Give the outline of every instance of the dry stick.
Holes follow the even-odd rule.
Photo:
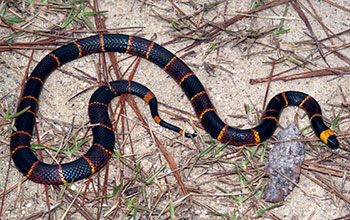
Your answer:
[[[350,59],[341,53],[337,51],[340,49],[344,49],[350,46],[350,43],[344,44],[342,46],[334,47],[336,48],[331,48],[327,46],[321,42],[320,41],[320,45],[326,48],[328,51],[325,55],[333,53],[340,59],[349,64],[350,64]],[[312,59],[315,60],[316,60],[320,57],[318,56],[314,58]],[[310,35],[306,33],[305,34],[310,37]]]
[[[302,19],[310,33],[312,38],[316,45],[317,49],[321,55],[322,57],[322,58],[328,67],[330,67],[330,66],[326,60],[324,56],[323,52],[319,44],[319,42],[312,28],[312,27],[303,11],[302,10],[300,6],[300,2],[297,0],[291,0],[291,4],[294,8],[298,14],[301,19]]]
[[[329,54],[334,53],[338,58],[342,60],[348,64],[350,64],[350,59],[341,53],[337,51],[340,49],[344,49],[350,47],[350,43],[345,44],[339,47],[331,48],[327,46],[322,43],[320,44],[325,47],[325,48],[329,50],[326,55]],[[316,59],[320,58],[318,57],[318,56],[314,58]]]
[[[335,193],[334,194],[348,203],[350,203],[350,199],[346,197],[334,186],[328,181],[321,176],[317,174],[314,174],[317,179],[319,180],[324,184],[325,184],[328,189],[331,193]]]
[[[116,130],[117,130],[117,126],[119,122],[119,120],[121,120],[122,126],[122,134],[124,134],[124,119],[121,119],[121,116],[124,115],[125,103],[125,101],[127,97],[127,95],[123,94],[125,95],[121,95],[116,106],[115,107],[112,115],[111,118],[113,118],[115,122],[114,123],[113,129]],[[137,61],[137,57],[127,68],[124,73],[128,72],[129,68],[131,68],[132,65],[134,65],[134,62]],[[117,72],[116,71],[117,78],[122,79],[124,78],[124,74],[122,75]],[[115,58],[114,54],[110,57],[114,57],[115,60]],[[119,68],[116,64],[115,66]],[[125,116],[126,114],[128,112],[125,112]],[[119,113],[118,110],[118,108],[119,109]],[[125,137],[121,138],[124,139],[124,138]],[[122,150],[121,152],[123,153]],[[118,112],[118,115],[117,113]]]
[[[235,23],[250,14],[256,12],[269,8],[282,4],[289,2],[291,0],[277,0],[266,4],[249,11],[235,16],[219,25],[219,26],[223,26],[225,28]],[[205,41],[206,40],[198,40],[191,44],[191,45],[180,50],[175,53],[177,53],[184,50],[188,51],[192,49]],[[213,32],[207,35],[209,36],[203,36],[206,37],[211,37],[217,34],[222,31],[222,30],[216,27],[214,27],[208,32]],[[163,46],[173,43],[174,43],[182,39],[183,38],[178,37],[171,40],[161,44]],[[190,31],[184,34],[186,36],[190,35],[196,32],[197,31]],[[201,28],[200,26],[199,29]]]
[[[311,0],[307,0],[307,1],[313,12],[317,21],[318,21],[324,31],[329,38],[330,36],[329,29],[327,27],[322,21],[322,18],[320,17],[310,1]],[[331,40],[333,39],[330,39],[331,44],[333,44],[335,43]],[[333,32],[332,35],[334,34]]]
[[[81,81],[86,82],[90,84],[95,83],[96,79],[97,78],[92,77],[84,72],[76,68],[73,69],[75,69],[79,72],[84,76],[86,76],[86,78],[75,74],[69,71],[65,70],[61,68],[57,68],[56,70],[61,72],[67,75],[77,79]],[[25,54],[16,50],[14,50],[14,52],[20,54],[22,56],[27,57],[25,58],[31,59],[30,56],[28,56]],[[40,62],[32,58],[32,62],[38,63]],[[85,92],[87,91],[82,91]],[[73,97],[75,97],[74,95]],[[69,99],[68,101],[70,101]]]
[[[133,69],[128,78],[128,81],[131,81],[133,78],[139,65],[141,61],[141,57],[137,57],[136,60],[136,62]],[[134,147],[131,136],[129,135],[130,142],[130,146],[132,154],[132,158],[134,163],[134,166],[137,167],[137,162],[135,156],[134,157],[135,153]],[[135,102],[134,96],[126,96],[128,100],[129,105],[132,105],[130,104],[137,106],[136,101]],[[123,118],[123,122],[124,120],[126,124],[128,124],[128,120],[125,118]],[[140,114],[142,118],[142,116],[141,112],[138,113]],[[139,108],[137,107],[138,112],[139,110]],[[130,130],[129,126],[128,129]]]
[[[14,26],[11,26],[16,30],[21,31],[34,34],[42,36],[51,37],[61,38],[68,39],[74,39],[74,37],[60,36],[62,35],[47,34],[42,32],[38,32],[34,30],[29,30],[27,29]],[[0,27],[9,27],[5,24],[1,24],[0,22]]]
[[[312,219],[314,216],[316,212],[316,210],[313,210],[313,211],[309,216],[307,219],[308,220],[312,220]]]
[[[11,24],[4,18],[2,17],[4,16],[0,16],[1,21],[5,23],[16,35],[17,33],[16,31]]]
[[[18,187],[18,185],[27,180],[28,178],[24,176],[24,177],[17,182],[15,183],[5,191],[4,190],[1,194],[0,192],[0,198],[2,198],[7,194],[14,190]],[[11,160],[11,157],[8,158]],[[9,166],[11,167],[11,163]]]
[[[99,82],[103,81],[104,82],[108,82],[109,84],[110,79],[109,72],[108,74],[107,68],[106,57],[104,53],[101,53],[99,57],[99,59],[98,63],[96,67],[98,79]]]
[[[172,171],[174,171],[174,175],[179,184],[181,189],[185,196],[186,195],[188,194],[186,187],[185,187],[181,177],[177,171],[178,167],[175,161],[171,155],[166,149],[162,143],[158,139],[153,131],[151,131],[153,138],[157,145],[160,150],[167,161]],[[141,122],[146,126],[148,126],[147,123],[142,116],[139,111],[137,107],[137,105],[130,105],[131,109],[132,107],[134,111]]]
[[[157,137],[156,138],[155,132],[151,131],[152,133],[153,138],[157,145],[160,150],[167,161],[171,169],[174,173],[174,175],[176,179],[179,184],[182,191],[184,195],[187,195],[188,193],[186,188],[178,171],[178,167],[175,161],[171,155],[166,149],[162,143],[161,143]],[[147,125],[147,124],[145,120],[143,119],[141,115],[138,115],[139,119],[146,127]],[[133,107],[132,105],[131,107]]]
[[[330,68],[318,70],[311,71],[305,72],[300,73],[287,76],[277,77],[276,77],[270,80],[272,81],[276,81],[281,80],[286,81],[300,79],[305,78],[322,76],[333,75],[346,75],[350,74],[350,67],[339,67],[335,68]],[[250,81],[251,84],[258,83],[268,82],[270,78],[268,77],[264,77],[266,78],[252,79]]]
[[[340,86],[338,86],[341,94],[345,104],[346,103],[348,102],[343,90],[342,86],[338,85]]]
[[[332,38],[341,36],[342,35],[350,32],[350,29],[349,29],[342,32],[336,34],[330,37],[325,38],[319,41],[322,42],[328,40]],[[334,54],[339,58],[345,62],[350,63],[350,59],[346,57],[340,53],[336,51],[334,51]],[[256,79],[252,79],[250,80],[250,84],[260,83],[267,82],[268,80],[268,78],[260,78]],[[272,76],[275,77],[291,71],[298,68],[298,66],[296,66],[294,67],[289,69],[281,72],[274,75]],[[273,46],[260,43],[257,43],[263,46],[265,46],[273,49],[276,47],[273,47]],[[285,80],[285,77],[280,77],[282,78],[278,78],[277,80]],[[283,51],[294,53],[292,51],[284,50]],[[318,58],[314,58],[313,60],[317,59]],[[326,45],[325,47],[328,49],[328,48]],[[333,74],[329,74],[327,75],[331,75]],[[307,76],[304,78],[308,77],[310,76]],[[308,35],[307,33],[304,34]],[[322,46],[324,45],[322,44],[321,44]],[[273,81],[275,81],[274,78]],[[308,73],[310,72],[305,72]],[[303,78],[305,77],[300,77]],[[292,80],[295,78],[291,79]],[[332,52],[331,50],[330,52]],[[323,76],[322,74],[321,76]],[[286,77],[288,77],[287,75]],[[288,80],[287,78],[286,80]]]
[[[85,202],[86,194],[88,189],[88,185],[90,184],[90,181],[92,185],[94,183],[90,180],[92,180],[92,175],[90,175],[85,186],[85,188],[83,192],[82,201],[82,206],[86,205],[85,204]],[[106,163],[106,167],[107,169],[107,165]]]
[[[54,47],[47,47],[31,46],[10,46],[12,47],[8,46],[0,46],[0,52],[10,51],[14,49],[32,50],[49,50],[51,51],[55,49]]]
[[[304,161],[302,167],[304,169],[306,169],[312,171],[317,171],[317,172],[333,176],[338,177],[343,177],[345,171],[337,169],[339,170],[337,170],[333,169],[333,173],[332,170],[331,172],[329,167],[323,167],[317,164],[318,163],[313,163],[309,161]],[[350,178],[350,175],[347,175],[347,178]]]
[[[350,218],[350,214],[347,214],[344,216],[333,219],[334,220],[349,220]]]
[[[306,191],[301,185],[294,181],[290,178],[284,174],[277,170],[273,168],[271,168],[281,176],[298,188],[308,197],[315,203],[318,205],[316,206],[322,206],[313,198],[312,197],[309,193],[306,192]]]
[[[342,35],[346,34],[350,32],[350,29],[346,29],[348,30],[345,30],[330,36],[330,37],[325,38],[320,40],[320,42],[326,41],[331,39],[332,38],[337,37],[338,38]],[[342,41],[341,38],[340,40]]]
[[[250,14],[266,9],[282,4],[283,4],[288,2],[292,0],[276,0],[258,7],[242,14],[237,15],[227,21],[222,23],[222,26],[225,28],[235,23],[245,17],[246,17],[246,15]],[[222,32],[222,30],[218,28],[214,27],[209,31],[210,33],[206,36],[204,37],[210,38],[215,36],[221,32]],[[194,43],[187,47],[179,51],[185,50],[187,51],[191,49],[192,49],[197,46],[204,42],[204,40],[198,40],[194,42]]]
[[[106,33],[110,31],[116,31],[134,29],[142,29],[145,27],[141,26],[135,26],[116,28],[99,28],[92,30],[79,30],[75,29],[67,30],[58,35],[44,33],[42,32],[38,32],[34,30],[31,30],[19,27],[13,26],[9,27],[8,25],[0,23],[0,27],[4,27],[13,29],[14,32],[17,33],[17,31],[21,31],[38,35],[42,36],[59,38],[70,39],[75,39],[75,37],[70,37],[69,34],[72,33]],[[68,37],[67,35],[68,33]]]
[[[272,65],[270,73],[268,82],[265,94],[263,105],[262,109],[265,109],[266,104],[267,100],[268,94],[270,87],[272,79],[272,76],[275,68],[275,64],[273,62]]]
[[[0,52],[9,51],[13,49],[22,49],[27,50],[25,49],[42,50],[52,50],[57,48],[55,47],[48,47],[50,46],[43,47],[35,46],[38,45],[64,45],[76,39],[77,38],[71,37],[64,37],[64,35],[57,36],[53,35],[51,38],[39,41],[33,42],[17,42],[11,43],[11,45],[8,44],[10,43],[0,43]],[[70,40],[68,41],[55,41],[53,40],[59,39],[63,39],[61,38],[68,39]],[[114,29],[106,29],[106,31],[109,31]],[[99,32],[97,29],[94,33]],[[114,52],[110,52],[108,53],[112,53]],[[99,30],[102,31],[103,29]]]
[[[193,113],[188,112],[182,109],[175,107],[174,107],[163,102],[158,101],[158,103],[161,107],[162,106],[166,107],[166,109],[171,109],[177,112],[179,112],[183,115],[186,115],[190,117],[197,118],[197,116]],[[170,112],[167,114],[173,114],[175,113],[170,113]],[[179,117],[181,117],[177,115],[177,114],[175,115]]]
[[[301,175],[302,174],[318,185],[332,193],[333,193],[338,197],[341,199],[342,199],[348,203],[350,203],[350,199],[346,197],[327,181],[323,178],[320,176],[316,174],[314,174],[318,180],[310,176],[310,175],[303,171],[301,171]],[[317,181],[320,180],[321,182]]]
[[[71,208],[77,199],[80,193],[83,188],[83,184],[79,189],[76,195],[70,203],[68,207],[64,213],[61,217],[60,220],[64,220],[68,213]]]
[[[55,204],[52,205],[51,204],[49,209],[45,208],[47,209],[42,210],[30,215],[30,216],[26,217],[22,217],[19,219],[24,220],[31,220],[38,219],[42,217],[43,218],[45,214],[56,209],[60,206],[62,205],[62,201],[60,200],[55,203]],[[48,219],[50,219],[49,217]]]
[[[111,28],[99,28],[91,30],[92,29],[84,30],[80,30],[74,29],[65,31],[64,33],[68,33],[66,34],[73,33],[103,33],[107,33],[113,31],[129,30],[132,29],[143,29],[146,27],[140,26],[131,26],[129,27]]]
[[[185,13],[171,0],[168,0],[174,7],[179,13],[185,17],[187,17]],[[195,23],[189,18],[187,18],[188,21],[197,28],[198,28],[198,25]]]
[[[63,196],[68,203],[70,203],[77,209],[79,213],[87,219],[95,219],[91,213],[90,214],[89,210],[82,205],[81,200],[77,199],[74,200],[76,201],[72,203],[73,199],[71,195],[68,195],[68,193],[64,193]],[[57,185],[53,185],[53,187],[59,194],[61,190],[61,188]],[[78,193],[77,195],[79,195]]]
[[[326,27],[322,21],[322,20],[318,15],[316,11],[313,7],[311,3],[309,3],[311,8],[312,8],[315,15],[315,18],[319,23],[322,27],[326,33],[328,37],[325,39],[329,38],[328,39],[332,44],[334,44],[332,40],[333,36],[338,38],[330,29]],[[344,57],[345,56],[337,52],[335,52],[335,56],[336,54],[341,60],[343,56]],[[312,15],[310,11],[308,11],[308,9],[304,7],[304,11],[305,10]],[[304,33],[308,36],[313,39],[314,38],[307,33]],[[330,49],[322,44],[320,44],[328,49]],[[329,30],[332,34],[330,37],[329,32]],[[319,43],[324,40],[318,40]],[[325,54],[321,54],[321,57],[325,56],[323,55]],[[315,58],[313,59],[317,59],[319,58]],[[308,2],[310,1],[308,0],[307,0]],[[340,38],[339,40],[341,40]]]
[[[11,159],[13,158],[9,157],[8,167],[7,169],[6,178],[4,186],[4,189],[2,194],[0,194],[0,197],[2,197],[0,209],[0,219],[1,219],[4,203],[6,193],[7,189],[6,190],[7,186],[8,180],[10,168],[11,166]],[[15,187],[13,189],[17,186],[15,184]],[[9,192],[12,190],[7,191]]]
[[[76,75],[75,73],[65,70],[61,68],[57,68],[57,70],[67,75],[77,79],[80,81],[81,81],[85,82],[89,84],[93,84],[93,86],[91,87],[86,88],[88,89],[83,90],[76,95],[72,97],[72,98],[67,101],[68,102],[73,98],[81,94],[86,92],[94,87],[98,86],[99,85],[95,83],[100,80],[96,79],[98,78],[92,77],[92,76],[77,68],[73,67],[74,69],[80,73],[82,74],[80,75]]]
[[[338,8],[347,12],[350,12],[350,8],[346,8],[340,5],[329,0],[322,0]]]
[[[24,46],[41,45],[62,45],[67,43],[68,41],[67,42],[63,41],[57,41],[57,39],[61,39],[58,37],[49,37],[44,39],[32,42],[15,42],[11,43],[11,44],[11,48],[9,49],[13,48],[12,46]],[[0,43],[1,48],[2,47],[9,46],[9,43]]]
[[[113,205],[110,209],[106,211],[103,217],[106,219],[108,218],[106,217],[110,217],[112,219],[116,219],[116,217],[115,217],[119,210],[119,208],[121,204],[122,200],[118,197],[115,197],[119,199],[117,200],[118,202]]]
[[[325,155],[318,159],[316,160],[308,161],[304,164],[308,164],[311,166],[315,166],[320,168],[326,170],[325,174],[332,175],[338,177],[342,177],[345,171],[343,170],[348,168],[347,167],[347,166],[341,163],[336,162],[335,160],[330,158],[332,155],[337,156],[337,158],[343,158],[348,160],[350,158],[346,157],[342,157],[344,156],[341,154],[337,154],[334,152],[331,154]],[[326,165],[319,163],[322,161],[326,162],[327,161],[332,161],[333,164],[331,165]],[[333,168],[335,167],[341,167],[339,168]],[[344,169],[339,169],[342,168]]]

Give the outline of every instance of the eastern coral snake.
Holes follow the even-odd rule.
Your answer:
[[[135,82],[129,81],[119,81],[111,82],[109,86],[101,86],[92,96],[89,103],[89,115],[91,124],[97,125],[92,128],[93,138],[93,144],[86,154],[74,161],[63,164],[54,165],[40,162],[30,148],[30,143],[33,131],[40,92],[47,77],[57,68],[68,62],[89,54],[111,51],[130,54],[145,58],[162,68],[178,83],[189,99],[202,125],[211,136],[224,143],[228,143],[232,145],[243,145],[259,143],[268,138],[273,134],[277,126],[279,115],[282,109],[287,106],[298,106],[307,112],[316,135],[331,148],[337,148],[339,144],[334,133],[323,123],[320,106],[313,98],[306,94],[294,91],[283,92],[275,96],[268,104],[260,124],[254,128],[241,130],[228,126],[217,115],[205,89],[199,80],[185,63],[166,49],[151,41],[141,38],[126,35],[112,34],[105,34],[85,38],[61,47],[53,51],[43,58],[33,71],[27,81],[17,110],[20,111],[30,106],[28,110],[16,118],[15,129],[11,136],[10,148],[12,157],[19,170],[30,179],[39,183],[58,184],[79,180],[88,177],[102,168],[110,158],[114,149],[115,137],[107,110],[107,106],[111,99],[121,94],[130,93],[143,98],[150,106],[151,112],[155,121],[162,126],[180,133],[188,137],[192,135],[183,132],[180,128],[167,123],[159,117],[157,109],[157,101],[152,92],[145,87]]]

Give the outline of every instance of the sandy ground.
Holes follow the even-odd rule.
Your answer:
[[[310,44],[306,26],[291,5],[283,4],[245,18],[228,28],[235,33],[253,30],[263,31],[278,25],[287,6],[288,8],[283,28],[291,30],[286,34],[277,35],[270,33],[257,39],[249,38],[239,43],[235,40],[222,45],[219,50],[208,51],[213,44],[230,39],[230,35],[223,34],[194,48],[191,54],[183,59],[198,76],[207,89],[220,116],[229,124],[247,128],[253,126],[257,118],[257,113],[262,111],[267,83],[250,85],[249,80],[269,76],[271,71],[271,59],[285,58],[294,54],[311,62],[288,73],[290,74],[328,68],[323,59],[315,59],[319,54],[314,44]],[[251,191],[240,185],[237,175],[234,171],[242,159],[237,159],[227,163],[211,163],[207,160],[198,159],[198,155],[210,145],[201,141],[210,139],[203,130],[197,130],[201,137],[193,141],[182,138],[156,125],[151,119],[147,106],[140,100],[136,101],[143,115],[149,122],[151,129],[159,133],[159,137],[180,167],[190,163],[196,164],[192,170],[188,168],[180,172],[186,186],[194,193],[193,200],[211,207],[218,212],[224,213],[233,219],[236,211],[238,217],[245,216],[244,219],[294,219],[334,219],[349,214],[349,204],[302,175],[298,187],[287,198],[284,204],[270,210],[258,218],[254,213],[255,209],[270,206],[258,200],[252,199],[244,203],[235,202],[216,188],[221,186],[236,195],[241,194],[245,196]],[[69,101],[68,100],[92,85],[56,71],[48,79],[40,99],[40,110],[38,128],[43,144],[60,146],[73,120],[76,128],[84,125],[87,121],[87,106],[89,98],[93,91],[89,91]],[[169,1],[138,1],[106,0],[99,3],[101,11],[106,10],[106,28],[138,27],[121,31],[109,31],[141,36],[161,44],[187,32],[188,20],[184,23],[178,22],[179,31],[174,30],[170,23],[154,15],[158,13],[172,20],[178,20],[177,12]],[[28,59],[14,52],[1,52],[0,57],[0,101],[1,110],[0,143],[0,186],[4,186],[7,177],[7,189],[17,184],[23,177],[11,162],[8,178],[10,124],[4,117],[6,109],[14,110],[28,63]],[[280,92],[287,90],[299,90],[309,94],[319,101],[328,124],[334,119],[344,101],[342,94],[349,98],[350,92],[350,79],[348,75],[338,77],[330,76],[271,82],[267,99]],[[179,87],[160,68],[142,59],[134,80],[147,85],[157,96],[159,101],[188,112],[193,112],[189,102]],[[2,219],[22,219],[47,208],[44,186],[30,181],[26,181],[6,194],[2,214]],[[166,162],[146,129],[143,128],[131,108],[127,107],[127,117],[130,128],[135,127],[131,136],[133,140],[132,147],[128,141],[123,150],[124,157],[131,160],[133,154],[147,172],[152,173]],[[331,33],[338,33],[350,28],[350,13],[331,5],[324,1],[312,1],[312,5]],[[193,18],[194,22],[206,20],[212,22],[219,23],[249,9],[251,0],[225,1],[207,12]],[[168,198],[178,200],[183,196],[167,166],[161,175],[168,174],[168,187],[162,179],[144,192],[146,197],[153,197],[148,201],[151,207],[162,191],[166,192],[157,210],[166,209]],[[178,219],[226,219],[210,213],[209,209],[199,205],[195,202],[181,201],[175,209]],[[96,78],[100,59],[98,55],[92,55],[65,65],[62,69],[78,73],[76,68]],[[109,187],[134,178],[133,172],[114,157],[109,169]],[[31,16],[34,27],[46,30],[52,29],[65,20],[65,16],[59,13],[57,18],[53,13],[48,12],[35,16]],[[303,112],[294,108],[290,108],[282,114],[280,123],[284,127],[294,120],[297,112],[300,129],[310,123],[305,117],[301,119]],[[322,39],[327,37],[320,24],[309,13],[305,12],[317,38]],[[321,155],[329,156],[330,150],[323,148],[312,147],[307,159],[312,160],[321,159]],[[185,39],[165,47],[174,53],[194,42],[190,39]],[[333,55],[327,53],[326,58],[331,68],[350,65]],[[174,1],[188,16],[196,12],[187,1]],[[329,46],[339,46],[350,43],[349,33],[334,39],[334,45],[324,42]],[[292,62],[284,61],[275,65],[274,74],[281,72],[295,66]],[[127,212],[126,201],[124,197],[120,210],[115,219],[124,219]],[[85,219],[76,208],[72,208],[67,219]],[[29,42],[39,40],[37,36],[26,35],[18,38],[15,42]],[[325,176],[339,190],[343,183],[342,179],[331,176]],[[102,206],[102,215],[120,200],[114,198]],[[63,206],[53,215],[53,219],[59,219],[70,203],[66,200]],[[97,211],[93,198],[89,198],[87,206],[95,218]],[[52,204],[56,204],[58,192],[49,186],[49,194]],[[36,50],[32,59],[39,61],[48,51]],[[122,72],[126,71],[133,59],[128,59],[119,64]],[[11,33],[9,29],[0,28],[1,41]],[[346,120],[338,127],[344,133],[349,131],[349,124]],[[190,124],[179,121],[171,121],[181,126],[192,131]],[[347,198],[349,195],[349,183],[345,182],[342,192]],[[224,153],[234,155],[238,151],[233,147],[228,147]],[[350,8],[347,0],[337,0],[337,4]],[[280,50],[265,47],[261,44],[278,45]],[[306,0],[300,0],[307,10],[312,11]],[[210,1],[195,1],[199,8]],[[350,54],[349,49],[345,48],[338,51],[345,55]],[[18,50],[28,56],[32,55],[30,50]],[[249,105],[251,109],[249,114],[245,114],[245,105]],[[71,37],[84,37],[92,34],[76,34]],[[73,187],[78,190],[84,183],[76,183]],[[216,179],[219,173],[232,173]],[[345,158],[337,162],[344,165],[348,162]],[[159,215],[160,219],[166,219],[169,214]],[[313,133],[308,130],[305,135],[313,137]],[[84,128],[77,137],[81,137],[87,128]],[[143,187],[142,182],[136,182],[135,186]],[[36,62],[32,62],[29,72],[34,68]],[[207,65],[212,66],[212,72],[207,71]],[[188,52],[180,51],[177,55],[181,56]],[[346,151],[338,150],[338,154],[346,154]],[[349,111],[345,108],[343,115],[348,115]],[[117,54],[118,59],[128,57]],[[166,119],[171,120],[172,116],[164,115]],[[49,219],[47,215],[37,219]],[[70,28],[79,26],[74,22]],[[150,219],[159,219],[156,214]],[[122,140],[118,140],[118,151]],[[30,14],[39,11],[34,8]],[[310,175],[309,170],[302,170]],[[161,105],[162,110],[168,109]],[[177,111],[169,110],[181,115]]]

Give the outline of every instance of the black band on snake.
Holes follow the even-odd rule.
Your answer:
[[[107,106],[111,99],[125,93],[129,93],[139,96],[149,103],[152,115],[155,121],[162,126],[175,131],[188,137],[192,136],[179,128],[164,121],[158,115],[156,98],[150,90],[136,82],[128,81],[116,81],[110,83],[110,87],[106,86],[100,87],[92,96],[89,103],[89,115],[91,124],[97,125],[92,128],[93,138],[93,144],[86,154],[74,161],[68,163],[55,165],[47,164],[39,160],[31,150],[30,145],[37,109],[39,96],[45,81],[52,71],[66,63],[88,54],[106,52],[110,51],[130,54],[145,58],[157,65],[170,75],[180,86],[190,101],[203,127],[212,137],[224,143],[238,146],[259,143],[269,138],[274,132],[277,126],[280,113],[285,106],[298,106],[307,112],[316,135],[331,148],[337,148],[339,144],[334,133],[323,123],[321,110],[316,100],[304,93],[293,91],[284,92],[275,96],[268,104],[260,124],[254,128],[241,130],[232,127],[226,124],[218,117],[206,91],[199,80],[185,63],[162,46],[142,38],[132,36],[116,34],[102,34],[79,40],[56,49],[43,58],[33,71],[27,81],[17,110],[20,111],[30,106],[29,110],[17,117],[15,125],[16,129],[12,134],[10,146],[12,158],[20,171],[30,179],[36,182],[48,184],[59,184],[79,180],[88,177],[102,168],[111,157],[114,147],[115,140],[114,131],[107,110]]]

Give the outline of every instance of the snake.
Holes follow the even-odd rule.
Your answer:
[[[46,184],[62,184],[87,178],[102,169],[114,153],[115,133],[108,112],[108,104],[113,98],[122,94],[130,94],[138,96],[148,103],[153,118],[157,124],[189,138],[196,136],[186,132],[177,126],[168,123],[159,116],[156,96],[148,88],[136,82],[129,80],[117,80],[101,86],[92,94],[88,106],[88,112],[92,129],[93,140],[90,148],[83,156],[71,162],[54,164],[49,164],[39,160],[31,148],[31,143],[40,94],[46,79],[54,70],[68,62],[93,53],[116,52],[129,54],[144,58],[157,65],[173,78],[188,98],[203,128],[214,138],[221,142],[236,146],[258,144],[271,137],[278,126],[280,113],[286,106],[297,106],[306,111],[314,131],[323,143],[335,150],[339,145],[336,135],[323,121],[321,109],[317,101],[309,95],[299,91],[288,91],[277,94],[269,102],[262,116],[260,124],[253,128],[241,129],[228,125],[219,118],[206,90],[198,78],[188,66],[178,57],[165,48],[154,42],[146,39],[130,35],[118,34],[100,34],[80,39],[60,47],[47,54],[36,66],[27,79],[17,107],[17,112],[22,112],[16,118],[10,140],[10,154],[17,168],[29,179],[35,182]]]

